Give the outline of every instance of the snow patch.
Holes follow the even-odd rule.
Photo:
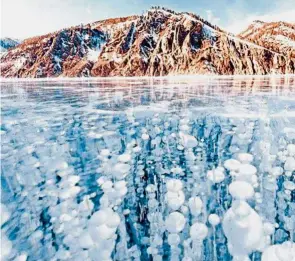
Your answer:
[[[23,66],[26,60],[26,58],[25,57],[21,57],[19,58],[14,61],[14,68],[18,70],[19,69]]]
[[[295,48],[295,41],[294,41],[287,37],[282,35],[277,35],[276,34],[275,39],[279,41],[283,44],[287,46],[289,46]]]
[[[97,61],[99,56],[101,52],[101,49],[93,50],[94,49],[89,49],[88,52],[87,56],[87,60],[92,61],[90,62],[95,62]]]

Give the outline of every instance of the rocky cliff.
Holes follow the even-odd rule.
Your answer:
[[[177,13],[173,11],[161,8],[152,8],[143,15],[100,21],[90,24],[68,28],[42,36],[28,39],[15,48],[10,50],[1,57],[1,77],[45,77],[120,76],[155,76],[189,74],[259,74],[282,73],[294,73],[294,62],[291,56],[283,50],[278,50],[258,43],[247,35],[234,36],[209,23],[198,16],[190,13]]]
[[[284,22],[274,22],[268,23],[261,21],[254,21],[248,28],[238,35],[241,39],[247,40],[264,47],[273,51],[277,52],[294,59],[295,57],[295,24],[292,24]]]

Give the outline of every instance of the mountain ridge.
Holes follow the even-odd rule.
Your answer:
[[[219,75],[248,74],[277,74],[294,73],[294,57],[288,52],[284,53],[285,49],[271,48],[254,40],[247,34],[235,36],[210,23],[199,16],[188,12],[176,12],[165,8],[153,7],[143,14],[97,21],[92,23],[65,28],[52,33],[27,39],[1,57],[1,77],[32,78],[44,77],[119,76],[155,76],[193,74],[215,74]]]
[[[291,57],[295,58],[295,24],[293,24],[281,21],[275,22],[260,22],[260,26],[255,25],[255,20],[251,25],[238,35],[241,39],[245,39],[252,42],[276,52],[282,53],[286,55],[290,55]]]

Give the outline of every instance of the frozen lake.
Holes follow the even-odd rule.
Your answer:
[[[199,261],[291,261],[295,258],[295,76],[282,77],[210,78],[200,77],[112,79],[29,81],[8,81],[1,84],[1,260],[32,261],[42,260],[109,261],[146,260]]]

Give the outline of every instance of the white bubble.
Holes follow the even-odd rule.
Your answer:
[[[243,181],[233,181],[229,186],[229,191],[232,196],[233,197],[237,199],[250,199],[254,194],[254,190],[252,186],[252,185],[247,182]]]
[[[114,187],[117,189],[122,189],[126,187],[127,186],[127,182],[123,180],[119,181],[118,181],[114,183]]]
[[[10,213],[7,208],[4,204],[0,203],[1,220],[1,226],[8,221],[10,217]]]
[[[274,175],[273,176],[277,177],[283,174],[283,169],[282,168],[277,166],[278,167],[274,167],[270,172],[270,174]]]
[[[143,140],[148,140],[149,139],[149,135],[145,133],[143,134],[141,135],[143,136],[141,136]]]
[[[295,156],[295,144],[288,144],[287,149],[289,155],[291,156]]]
[[[258,250],[261,243],[264,239],[264,234],[262,221],[260,216],[244,201],[237,200],[233,202],[233,206],[227,210],[223,218],[223,222],[222,222],[224,233],[228,240],[231,254],[239,256],[249,255],[252,251]]]
[[[185,197],[184,193],[180,190],[181,191],[175,192],[168,191],[166,194],[166,198],[168,205],[171,209],[175,211],[176,210],[180,208],[184,202],[185,201]]]
[[[104,240],[112,238],[115,234],[116,230],[116,228],[111,228],[108,226],[104,224],[97,227],[92,227],[89,231],[90,234],[93,240],[96,241]]]
[[[189,200],[189,207],[192,215],[194,216],[198,216],[202,211],[203,203],[200,197],[191,197]]]
[[[98,133],[91,131],[90,131],[87,136],[94,139],[100,139],[104,136],[100,133]]]
[[[102,186],[107,180],[108,182],[108,178],[104,176],[103,176],[97,179],[97,181],[98,185]]]
[[[75,197],[81,190],[81,187],[77,186],[74,186],[70,188],[65,188],[59,193],[59,197],[62,199],[66,199]]]
[[[80,247],[84,248],[88,249],[86,248],[91,248],[94,244],[94,243],[88,231],[84,231],[79,237],[79,243]]]
[[[238,159],[241,163],[245,164],[250,163],[253,161],[253,155],[252,155],[248,153],[239,153],[238,155]]]
[[[241,164],[239,170],[239,175],[251,176],[256,174],[257,172],[257,171],[256,167],[250,164]]]
[[[194,240],[198,240],[202,241],[203,240],[207,237],[208,233],[208,229],[206,225],[202,223],[196,222],[190,228],[190,237]]]
[[[261,260],[264,261],[291,261],[295,260],[295,243],[290,241],[288,241],[281,244],[274,245],[270,246],[263,252]]]
[[[118,159],[119,161],[125,163],[130,161],[131,159],[131,155],[129,154],[123,154],[119,156]]]
[[[101,156],[109,156],[110,155],[110,151],[107,149],[102,149],[100,153]]]
[[[283,186],[284,184],[284,188],[291,191],[295,190],[295,183],[291,181],[286,180],[285,182],[284,180]]]
[[[225,178],[224,169],[222,168],[216,168],[216,169],[208,171],[207,174],[207,178],[214,183],[218,183],[222,182]]]
[[[130,214],[130,210],[128,209],[124,209],[123,211],[123,215],[129,215]]]
[[[181,144],[183,147],[188,149],[189,148],[193,148],[197,146],[198,144],[198,143],[195,137],[187,134],[185,134],[181,132],[180,131],[179,136],[180,136]]]
[[[231,171],[235,171],[239,170],[241,163],[237,160],[233,159],[229,159],[224,162],[224,167],[229,170]]]
[[[117,178],[118,179],[122,179],[129,173],[130,169],[131,168],[129,164],[119,163],[115,164],[115,165],[113,169],[113,176]]]
[[[180,238],[178,234],[172,233],[173,234],[169,234],[168,237],[168,241],[169,245],[173,245],[177,246],[180,242]]]
[[[137,146],[133,148],[133,150],[136,154],[137,153],[141,151],[141,147],[139,146]]]
[[[166,184],[167,190],[174,192],[176,192],[180,191],[183,187],[182,181],[177,179],[171,179],[167,180]]]
[[[110,215],[108,215],[108,217],[106,221],[106,224],[111,228],[117,228],[119,226],[120,222],[120,218],[118,214],[114,212]]]
[[[295,171],[295,158],[291,157],[287,157],[284,165],[284,169],[287,171],[291,171],[291,172]]]
[[[175,168],[171,168],[171,172],[174,174],[181,174],[179,175],[183,174],[183,170],[179,167],[173,167]]]
[[[266,223],[264,223],[263,226],[264,231],[265,235],[271,235],[275,232],[275,228],[274,224],[272,224],[268,222]]]
[[[18,256],[13,260],[16,261],[26,261],[28,257],[27,254],[22,254]]]
[[[185,124],[181,125],[180,125],[179,129],[182,131],[188,131],[189,130],[189,126]]]
[[[102,210],[100,210],[94,213],[91,217],[89,221],[91,225],[99,226],[106,223],[106,222],[108,218],[108,212],[104,209]]]
[[[208,218],[209,223],[213,226],[217,226],[220,222],[220,217],[216,214],[210,214]]]
[[[12,250],[12,242],[9,240],[8,239],[6,235],[1,231],[1,261],[2,259],[4,260],[8,260],[8,256],[9,256]]]
[[[105,181],[101,186],[102,190],[106,193],[108,191],[113,188],[113,182],[109,180]]]
[[[165,226],[167,230],[171,233],[177,233],[181,232],[184,228],[186,221],[184,215],[178,212],[174,212],[170,213],[165,222]]]

